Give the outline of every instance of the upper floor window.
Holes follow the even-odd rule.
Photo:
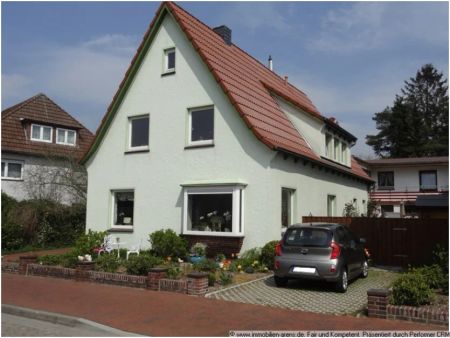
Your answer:
[[[19,161],[9,160],[2,160],[1,163],[1,176],[3,179],[20,180],[23,178],[23,162]]]
[[[328,158],[332,158],[333,156],[333,139],[331,135],[330,134],[326,134],[326,155]]]
[[[148,149],[149,145],[149,115],[143,115],[145,116],[129,117],[129,141],[128,148],[131,150],[143,150]]]
[[[378,172],[378,188],[381,189],[394,189],[394,172],[392,171],[388,171],[386,172]]]
[[[175,48],[171,48],[169,49],[165,49],[164,52],[164,73],[171,73],[175,72],[175,63],[176,59],[175,57],[176,55]]]
[[[325,136],[325,156],[331,160],[349,166],[349,148],[346,142],[341,139],[330,134],[326,133]]]
[[[421,171],[419,172],[420,182],[420,190],[437,190],[437,172],[434,170],[430,170],[426,171]]]
[[[214,142],[214,107],[204,107],[206,108],[190,109],[189,112],[189,126],[188,145],[212,145]]]
[[[56,142],[57,144],[70,145],[74,146],[76,143],[76,131],[72,130],[57,128],[57,133]]]
[[[31,140],[45,142],[51,143],[52,141],[52,133],[53,129],[52,127],[34,124],[32,124],[31,127]]]

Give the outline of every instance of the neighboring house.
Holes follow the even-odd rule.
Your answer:
[[[376,183],[373,189],[370,193],[370,197],[380,208],[381,213],[386,217],[448,217],[448,157],[423,157],[419,158],[397,158],[368,160],[364,161],[366,166]]]
[[[172,2],[166,2],[161,5],[97,131],[95,140],[82,162],[87,165],[88,178],[87,229],[113,231],[124,242],[130,244],[141,239],[146,242],[148,234],[160,229],[170,228],[186,237],[190,243],[205,242],[214,250],[230,253],[264,244],[268,241],[280,238],[282,227],[300,221],[303,215],[342,215],[345,203],[352,202],[363,213],[368,196],[368,185],[373,182],[351,156],[351,148],[357,139],[331,119],[322,116],[306,95],[231,42],[231,32],[225,25],[212,30]]]
[[[93,139],[92,133],[65,111],[43,94],[39,94],[2,111],[1,121],[2,139],[1,150],[2,154],[1,163],[2,191],[19,200],[37,198],[47,198],[68,204],[78,201],[80,197],[75,187],[69,187],[75,178],[81,185],[86,176],[76,171],[77,163],[82,155],[86,152]]]

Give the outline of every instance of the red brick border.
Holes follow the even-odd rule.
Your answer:
[[[391,294],[391,291],[387,289],[372,289],[367,291],[368,299],[368,316],[373,317],[387,319],[401,320],[424,323],[438,325],[448,327],[449,322],[448,315],[448,307],[444,307],[440,309],[433,309],[425,307],[401,306],[393,305],[389,304],[389,298]]]

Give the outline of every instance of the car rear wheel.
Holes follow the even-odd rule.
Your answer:
[[[347,272],[345,268],[342,268],[340,273],[338,282],[336,284],[336,290],[339,292],[345,293],[347,291],[348,285],[348,277]]]
[[[361,277],[364,278],[366,278],[368,275],[368,264],[367,260],[364,260],[363,264],[362,265]]]
[[[281,277],[275,276],[274,277],[275,283],[277,287],[282,287],[286,286],[288,282],[288,278]]]

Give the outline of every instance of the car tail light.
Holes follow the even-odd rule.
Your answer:
[[[280,265],[280,262],[279,261],[275,261],[275,265],[274,266],[276,270],[279,269]]]
[[[281,241],[276,245],[275,250],[275,255],[278,256],[282,256],[281,243]]]
[[[341,249],[339,245],[336,242],[332,241],[330,246],[331,248],[331,254],[330,259],[335,259],[339,257],[340,255]]]
[[[367,259],[369,259],[371,255],[368,249],[366,248],[364,248],[364,252]]]

